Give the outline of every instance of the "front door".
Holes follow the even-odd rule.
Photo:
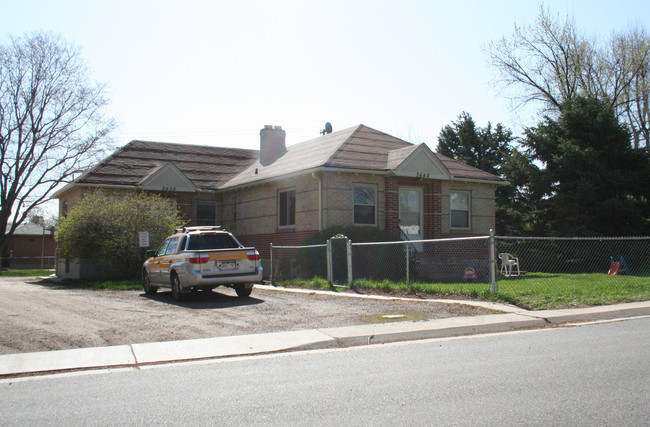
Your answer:
[[[416,188],[400,187],[399,192],[399,224],[401,232],[401,238],[404,240],[421,240],[424,238],[423,229],[422,188]],[[423,247],[422,243],[415,243],[414,246],[418,251],[422,251]]]

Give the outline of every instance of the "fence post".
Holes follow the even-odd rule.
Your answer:
[[[270,246],[270,277],[271,285],[274,285],[273,276],[273,245],[271,241]]]
[[[494,295],[498,292],[498,287],[496,281],[496,265],[495,258],[496,254],[495,243],[495,234],[494,229],[490,229],[489,242],[489,257],[490,255],[489,264],[490,276],[491,290]]]
[[[404,244],[406,255],[406,284],[408,285],[410,282],[410,254],[409,256],[410,249],[409,244]]]
[[[350,239],[347,239],[346,244],[347,250],[347,252],[348,277],[347,284],[350,286],[352,283],[352,270],[353,272],[352,265],[352,243]]]
[[[332,253],[331,238],[327,240],[326,254],[327,262],[327,279],[330,286],[333,282],[332,258]]]

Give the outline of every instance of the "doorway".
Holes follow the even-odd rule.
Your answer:
[[[424,238],[423,229],[423,193],[421,188],[400,187],[399,192],[399,225],[401,233],[400,237],[404,240],[421,240]],[[419,251],[423,250],[423,243],[413,243],[415,249]]]

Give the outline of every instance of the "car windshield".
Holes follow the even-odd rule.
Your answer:
[[[214,234],[202,234],[190,235],[187,250],[201,250],[224,249],[238,248],[239,246],[235,240],[230,235],[223,233],[216,233]]]

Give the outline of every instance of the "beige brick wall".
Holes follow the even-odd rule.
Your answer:
[[[323,228],[337,225],[352,226],[354,219],[353,213],[354,209],[354,185],[373,185],[377,187],[376,202],[376,210],[377,214],[376,227],[383,228],[385,221],[384,215],[385,211],[384,205],[385,201],[384,176],[368,174],[342,173],[336,172],[323,172]]]
[[[221,194],[219,221],[223,226],[237,235],[253,235],[280,232],[319,230],[319,181],[317,177],[322,177],[322,229],[335,225],[353,225],[353,190],[355,185],[375,185],[377,189],[377,226],[383,228],[385,222],[384,213],[384,177],[370,174],[363,174],[328,172],[319,172],[315,177],[310,174],[303,175],[270,183],[261,184],[238,190],[228,191]],[[294,228],[279,228],[278,223],[278,195],[280,191],[292,189],[296,189],[296,223]],[[234,218],[234,205],[236,205],[236,222]]]
[[[443,181],[441,188],[441,201],[442,233],[447,234],[452,234],[456,233],[463,234],[489,234],[489,230],[495,228],[495,185],[491,184],[471,183],[455,182]],[[450,224],[450,194],[455,191],[469,191],[471,196],[470,229],[451,229]]]
[[[221,196],[221,208],[220,213],[221,223],[229,230],[238,235],[251,235],[269,233],[286,230],[291,231],[318,230],[318,180],[308,174],[293,178],[285,179],[270,183],[265,183],[237,190],[223,192]],[[278,198],[279,192],[293,188],[296,192],[296,212],[295,227],[280,228],[278,224]],[[236,209],[236,220],[235,218],[234,209]]]

